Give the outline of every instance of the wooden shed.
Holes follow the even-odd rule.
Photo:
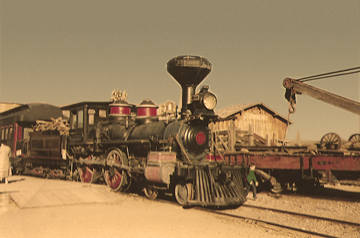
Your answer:
[[[285,135],[287,128],[288,120],[264,104],[262,103],[254,103],[250,104],[242,104],[230,106],[215,112],[219,116],[220,120],[209,125],[213,133],[220,135],[232,134],[233,138],[233,141],[228,143],[226,150],[235,145],[235,144],[246,144],[251,146],[255,145],[274,146],[280,145],[280,141],[284,140]],[[228,138],[223,141],[228,141],[232,138]],[[228,145],[232,143],[234,145]]]

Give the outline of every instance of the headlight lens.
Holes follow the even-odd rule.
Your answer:
[[[213,110],[216,107],[217,103],[217,99],[215,95],[211,93],[206,93],[204,97],[203,102],[204,106],[209,110]]]

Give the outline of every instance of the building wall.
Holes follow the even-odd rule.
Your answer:
[[[249,130],[249,126],[252,125],[254,133],[266,139],[268,135],[269,140],[277,142],[279,140],[283,140],[285,135],[287,125],[286,122],[282,121],[278,118],[275,117],[261,107],[254,107],[244,111],[240,112],[235,115],[236,119],[234,123],[235,130],[239,130],[244,132],[244,134],[247,134]],[[213,130],[227,130],[230,126],[230,121],[219,121],[209,127]]]

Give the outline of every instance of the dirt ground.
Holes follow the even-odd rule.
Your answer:
[[[116,193],[120,200],[116,202],[43,207],[39,208],[20,208],[9,199],[9,193],[1,192],[0,197],[0,221],[0,238],[41,237],[53,237],[57,238],[70,237],[130,237],[158,238],[207,237],[256,237],[312,237],[295,232],[272,227],[265,224],[258,224],[249,220],[236,219],[207,213],[191,208],[187,209],[172,203],[152,201],[140,195]],[[346,219],[352,221],[360,222],[360,203],[332,201],[327,202],[304,199],[283,198],[277,199],[264,192],[259,194],[257,200],[251,200],[252,194],[249,194],[247,204],[299,211],[306,213],[313,213],[319,216],[335,217],[339,219]],[[261,218],[261,214],[251,210],[241,207],[227,211],[231,214],[244,215],[253,215],[257,218]],[[356,231],[347,231],[346,237],[355,237]],[[0,184],[0,189],[5,184]],[[274,222],[280,218],[274,218]]]
[[[154,202],[142,197],[135,197],[120,195],[124,197],[122,202],[107,204],[98,204],[21,209],[11,202],[7,205],[2,207],[0,212],[1,226],[0,230],[2,238],[38,237],[52,237],[56,238],[71,237],[119,237],[138,238],[143,237],[156,238],[209,237],[269,237],[270,234],[264,229],[257,229],[253,225],[231,219],[227,219],[216,216],[193,209],[184,209],[180,206],[164,203]],[[280,237],[275,234],[271,234],[271,237]],[[282,236],[287,237],[286,234],[278,234]]]

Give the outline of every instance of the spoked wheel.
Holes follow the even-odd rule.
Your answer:
[[[191,184],[187,184],[182,183],[175,185],[175,197],[178,203],[183,206],[187,204],[191,199],[192,198],[193,190]]]
[[[324,149],[331,149],[333,150],[340,149],[341,145],[341,141],[340,136],[334,133],[329,133],[325,135],[324,135],[321,140],[320,143],[321,148]]]
[[[143,191],[144,191],[146,197],[152,200],[156,199],[158,195],[158,191],[154,188],[149,186],[145,187],[144,187]]]
[[[350,148],[352,149],[356,149],[354,148],[358,149],[360,146],[360,134],[354,134],[350,136],[349,141],[350,142],[351,142]]]
[[[86,183],[92,183],[96,181],[96,174],[97,174],[96,170],[91,168],[92,167],[87,166],[83,166],[79,168],[78,169],[78,170],[80,177],[81,182]]]
[[[104,171],[104,177],[106,184],[110,187],[112,191],[125,191],[129,189],[131,182],[131,181],[128,177],[127,172],[122,169],[119,168],[123,165],[128,165],[128,162],[125,154],[122,152],[118,150],[114,149],[109,152],[107,156],[107,164],[111,166]]]
[[[356,143],[360,143],[360,134],[354,134],[350,136],[349,141],[350,142]]]

